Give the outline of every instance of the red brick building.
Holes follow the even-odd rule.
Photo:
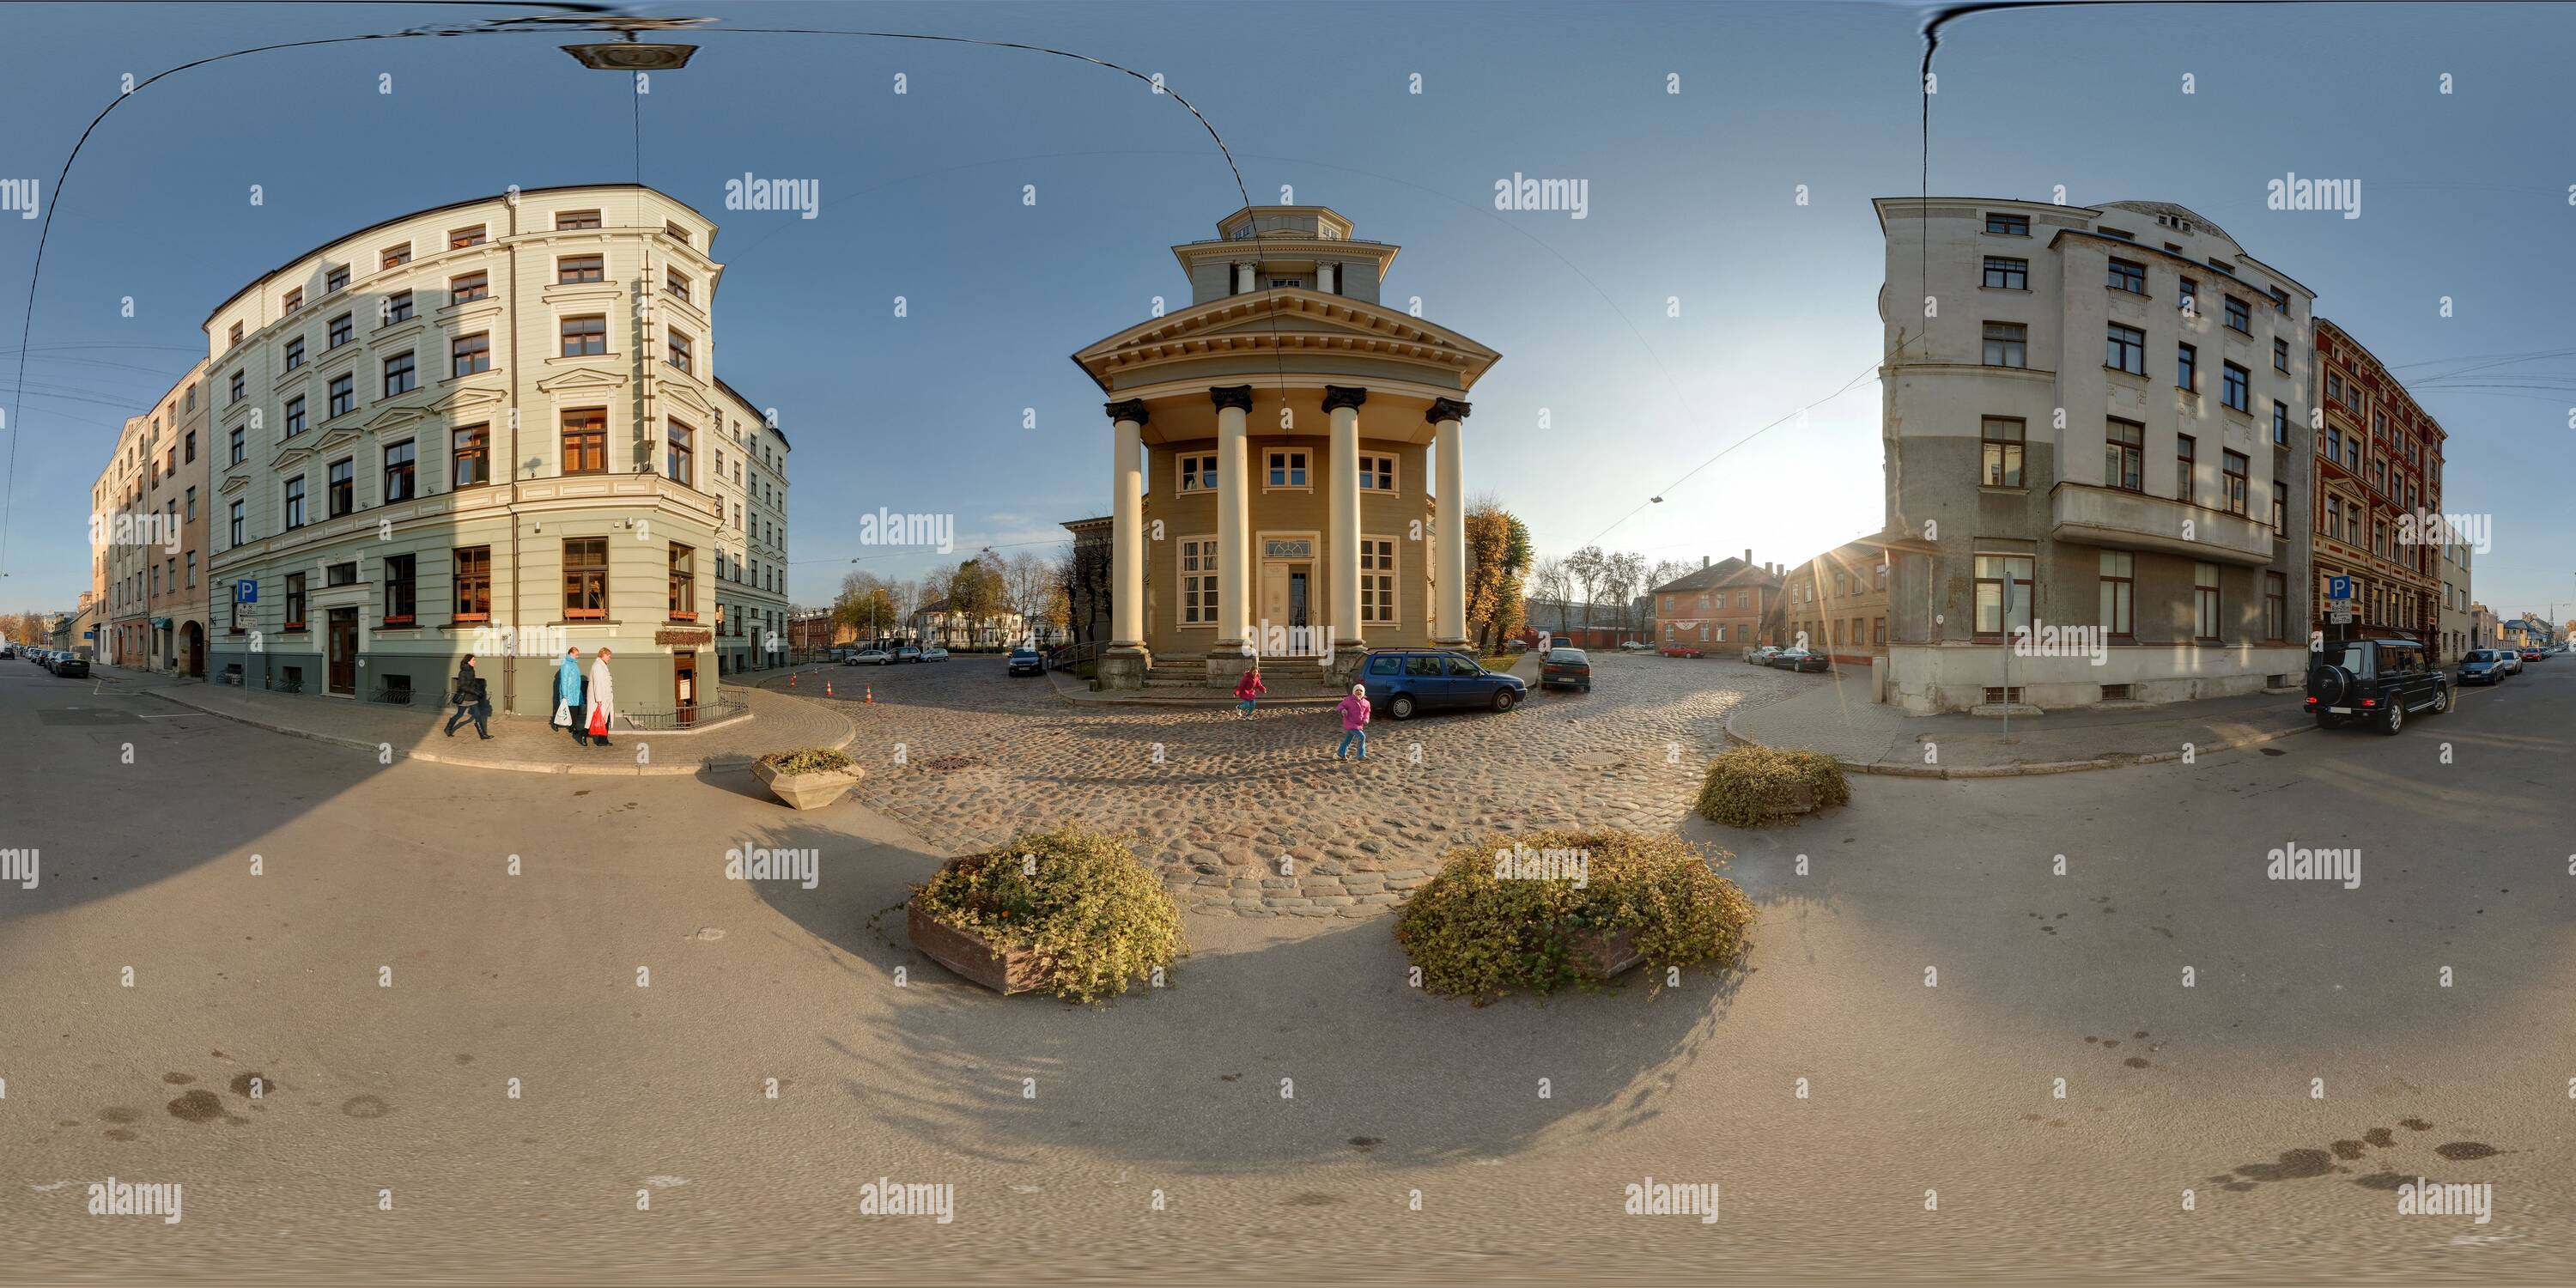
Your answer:
[[[2446,432],[2366,348],[2322,316],[2314,322],[2322,424],[2315,431],[2312,529],[2318,618],[2313,625],[2329,639],[2410,635],[2436,650],[2436,661],[2452,661],[2440,647],[2440,544],[2429,520],[2441,515],[2442,464]],[[2342,627],[2325,620],[2327,580],[2338,574],[2354,578],[2353,622]]]
[[[1651,590],[1655,619],[1654,644],[1659,651],[1719,651],[1781,641],[1763,639],[1765,615],[1774,613],[1780,596],[1781,578],[1778,566],[1754,564],[1750,548],[1741,557],[1703,563],[1703,567]]]

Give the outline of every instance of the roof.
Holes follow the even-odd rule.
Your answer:
[[[2101,204],[2103,209],[2121,209],[2178,219],[2215,234],[2241,247],[2237,240],[2213,222],[2185,207],[2172,203],[2157,201],[2114,201]]]
[[[717,386],[746,405],[759,412],[760,406],[757,402],[733,387],[719,376],[713,378]],[[792,445],[782,429],[768,423],[766,416],[762,414],[760,418],[762,426],[778,436],[782,442],[792,451]]]
[[[1742,558],[1731,556],[1690,572],[1669,582],[1650,588],[1649,594],[1708,589],[1732,583],[1737,575],[1749,572],[1757,575],[1752,579],[1775,585],[1778,581],[1765,568],[1748,564]]]

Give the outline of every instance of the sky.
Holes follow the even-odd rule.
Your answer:
[[[34,303],[25,389],[15,374],[40,221],[0,214],[0,393],[12,470],[0,610],[67,609],[88,584],[87,497],[121,427],[205,351],[205,315],[252,279],[316,245],[387,217],[518,186],[633,181],[639,178],[716,218],[718,375],[778,415],[791,441],[791,598],[821,605],[851,568],[915,577],[939,555],[862,545],[858,516],[875,511],[954,513],[959,547],[1045,550],[1110,503],[1103,397],[1067,355],[1188,296],[1169,246],[1207,237],[1244,196],[1213,139],[1174,98],[1104,67],[1019,50],[862,37],[758,34],[764,26],[933,34],[1048,45],[1162,75],[1222,136],[1254,201],[1330,205],[1363,237],[1401,245],[1383,295],[1503,353],[1472,395],[1467,483],[1525,518],[1543,556],[1594,544],[1660,559],[1798,561],[1880,525],[1880,236],[1869,202],[1923,185],[1920,8],[1873,4],[779,4],[714,2],[635,9],[718,20],[676,38],[702,48],[638,100],[625,76],[583,70],[556,46],[604,36],[546,33],[365,41],[233,57],[153,83],[106,117],[59,188],[63,159],[121,80],[249,46],[491,19],[534,9],[430,5],[13,5],[1,10],[0,178],[36,178],[55,216]],[[2494,516],[2473,588],[2494,609],[2576,612],[2566,499],[2576,481],[2576,361],[2566,307],[2576,229],[2576,92],[2561,64],[2576,40],[2576,6],[2098,5],[1978,14],[1945,29],[1931,114],[1928,186],[1938,195],[2178,202],[2318,293],[2317,307],[2393,367],[2449,432],[2445,510]],[[2291,174],[2360,180],[2362,217],[2266,209],[2267,182]],[[723,209],[724,181],[746,175],[817,181],[818,217]],[[1519,174],[1586,181],[1586,216],[1494,209],[1494,182]]]

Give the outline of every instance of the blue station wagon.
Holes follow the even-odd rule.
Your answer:
[[[1369,654],[1361,678],[1373,708],[1397,720],[1409,719],[1419,711],[1477,707],[1506,712],[1526,697],[1526,682],[1507,673],[1488,671],[1472,659],[1454,652],[1435,650],[1387,650]]]

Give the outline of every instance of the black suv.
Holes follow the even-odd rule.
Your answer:
[[[2453,696],[2451,678],[2434,666],[2421,642],[2400,638],[2325,642],[2312,656],[2305,706],[2322,728],[2333,728],[2351,717],[2375,721],[2381,733],[2393,736],[2402,729],[2407,713],[2421,711],[2439,714],[2449,711]]]

